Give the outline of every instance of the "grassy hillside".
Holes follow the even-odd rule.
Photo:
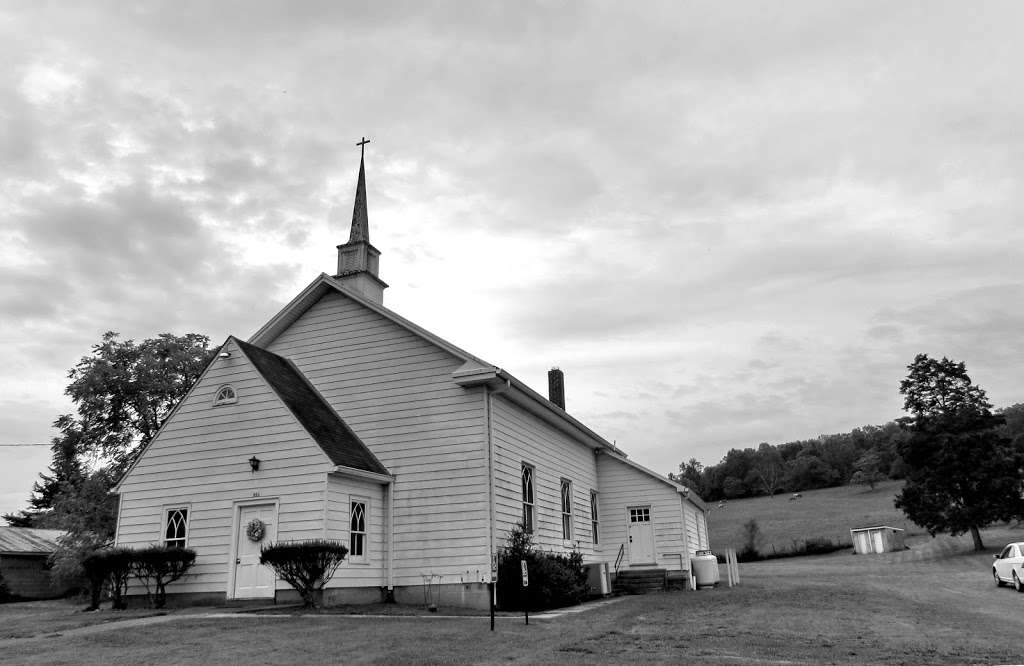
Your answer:
[[[894,496],[902,487],[902,481],[888,481],[877,485],[873,491],[864,486],[848,486],[802,492],[803,498],[791,501],[788,494],[729,501],[720,508],[715,502],[709,505],[709,534],[712,548],[718,552],[728,547],[740,549],[744,542],[743,524],[753,518],[758,521],[762,538],[759,549],[763,554],[770,554],[774,547],[777,551],[790,550],[794,542],[817,538],[827,538],[834,541],[851,542],[849,529],[878,525],[887,525],[906,529],[906,536],[925,534],[923,529],[911,523],[893,505]]]

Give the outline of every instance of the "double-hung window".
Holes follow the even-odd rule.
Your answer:
[[[563,540],[572,540],[573,536],[572,523],[572,483],[568,480],[562,478],[561,485],[561,507],[562,529],[562,536]]]
[[[598,506],[598,493],[592,490],[590,494],[590,507],[592,530],[592,540],[594,544],[599,544],[599,529]]]
[[[367,545],[366,520],[366,511],[367,505],[366,501],[353,499],[350,503],[350,535],[349,562],[361,562],[365,561]]]
[[[184,507],[174,507],[166,510],[165,514],[164,537],[163,541],[165,546],[173,548],[185,548],[187,539],[188,519],[188,508]]]
[[[522,522],[524,530],[528,535],[534,533],[534,514],[535,504],[534,481],[534,468],[524,463],[521,469],[522,493]]]

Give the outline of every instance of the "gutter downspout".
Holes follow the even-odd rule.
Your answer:
[[[490,570],[488,574],[488,580],[494,583],[492,574],[497,555],[495,547],[495,495],[494,462],[492,416],[492,391],[489,387],[485,387],[484,395],[485,430],[488,477],[488,550]]]
[[[394,599],[394,554],[395,548],[394,539],[395,535],[394,522],[394,479],[387,481],[386,488],[388,535],[388,546],[386,566],[387,570],[386,577],[387,595],[387,599],[393,601]]]
[[[489,562],[492,568],[488,575],[488,580],[494,583],[493,588],[492,604],[497,604],[497,586],[493,572],[497,562],[495,502],[495,470],[493,424],[493,396],[508,392],[511,387],[511,382],[506,380],[505,385],[495,390],[486,386],[484,391],[485,431],[487,451],[488,479],[488,546]]]

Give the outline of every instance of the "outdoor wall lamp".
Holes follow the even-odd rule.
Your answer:
[[[254,456],[248,460],[252,472],[255,472],[259,470],[261,461],[255,456]]]

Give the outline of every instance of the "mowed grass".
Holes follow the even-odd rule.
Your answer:
[[[709,536],[712,548],[719,551],[729,547],[740,549],[745,545],[743,525],[753,518],[757,520],[762,538],[758,548],[762,554],[791,550],[795,542],[803,542],[809,539],[824,538],[845,543],[851,543],[850,529],[869,526],[886,525],[905,529],[908,537],[926,534],[925,530],[911,523],[893,504],[894,498],[903,485],[903,481],[887,481],[877,485],[873,491],[865,486],[851,486],[805,491],[801,499],[789,500],[790,494],[727,501],[721,508],[716,502],[709,503]]]
[[[995,586],[990,578],[991,553],[971,553],[969,538],[942,538],[894,554],[854,556],[843,553],[742,564],[739,587],[625,597],[575,613],[546,618],[533,616],[528,627],[520,617],[500,618],[493,634],[485,617],[388,617],[284,614],[223,617],[172,613],[168,617],[140,618],[98,627],[54,632],[42,620],[34,637],[0,640],[0,662],[16,664],[296,664],[303,663],[396,664],[827,664],[923,664],[1024,663],[1024,594]],[[1004,542],[1021,538],[1020,527],[985,531],[985,539],[994,552]]]

